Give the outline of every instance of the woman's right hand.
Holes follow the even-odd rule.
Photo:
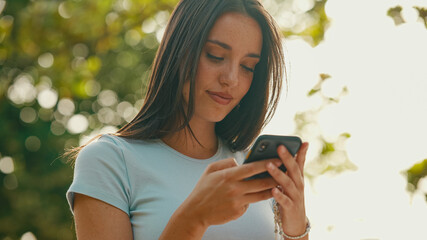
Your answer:
[[[254,162],[248,164],[238,165],[234,158],[229,158],[210,164],[205,170],[193,190],[183,203],[177,209],[172,216],[159,239],[201,239],[204,233],[209,226],[223,224],[236,219],[243,215],[246,211],[249,204],[268,199],[272,197],[272,193],[271,189],[277,186],[277,182],[272,178],[244,180],[249,177],[267,170],[267,163],[271,162],[278,167],[283,163],[278,159],[272,159]]]
[[[271,189],[275,187],[278,183],[272,178],[244,180],[249,177],[267,170],[266,166],[268,162],[273,162],[276,166],[280,166],[281,161],[277,159],[273,159],[245,164],[239,166],[233,158],[229,158],[210,164],[206,169],[191,193],[181,206],[187,210],[188,217],[192,218],[205,227],[212,225],[222,224],[238,218],[244,214],[247,209],[249,204],[267,199],[272,198]]]

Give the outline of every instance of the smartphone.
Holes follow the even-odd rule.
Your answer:
[[[279,158],[277,151],[278,146],[284,145],[292,156],[295,156],[299,150],[302,144],[302,142],[300,138],[296,136],[291,136],[269,135],[260,135],[257,139],[251,149],[248,153],[245,160],[243,164],[251,163],[252,162],[274,158]],[[271,175],[267,172],[260,173],[246,179],[251,179],[271,177]],[[282,164],[279,168],[284,172],[286,172],[286,167]]]

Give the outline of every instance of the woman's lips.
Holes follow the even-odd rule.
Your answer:
[[[226,105],[230,103],[233,98],[232,97],[232,96],[226,93],[221,92],[217,92],[207,91],[207,92],[212,99],[216,102],[222,105]]]

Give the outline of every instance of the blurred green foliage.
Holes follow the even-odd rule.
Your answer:
[[[294,118],[296,125],[295,134],[301,136],[305,139],[310,139],[310,143],[317,142],[321,146],[315,156],[317,157],[306,163],[305,172],[306,177],[313,182],[315,178],[326,173],[331,174],[336,174],[350,170],[357,170],[357,167],[350,160],[347,154],[345,146],[346,140],[352,136],[348,133],[344,132],[332,138],[324,136],[321,130],[321,127],[317,120],[320,113],[326,108],[333,104],[339,103],[342,97],[343,97],[348,93],[348,89],[344,86],[336,96],[328,96],[323,93],[322,88],[326,81],[331,81],[331,76],[327,74],[320,74],[319,80],[307,94],[307,97],[311,98],[318,97],[319,106],[309,110],[297,113]]]
[[[405,20],[402,15],[402,10],[403,10],[402,6],[398,5],[397,6],[390,8],[387,12],[387,16],[391,17],[394,21],[395,25],[399,25],[405,23]],[[423,22],[426,28],[427,28],[427,9],[426,7],[416,6],[411,7],[416,10],[418,14],[418,21]]]
[[[119,1],[103,0],[81,1],[42,1],[14,0],[1,2],[3,9],[0,18],[0,174],[0,239],[20,239],[24,233],[31,232],[39,239],[75,239],[71,213],[65,200],[65,193],[72,179],[72,168],[62,159],[58,158],[66,148],[78,145],[81,137],[99,131],[109,125],[111,130],[125,123],[135,114],[142,99],[142,93],[155,52],[164,26],[177,0],[151,0]]]
[[[407,185],[407,190],[412,193],[416,192],[418,188],[418,184],[421,179],[427,176],[427,159],[424,159],[424,160],[420,162],[415,164],[410,168],[403,173],[406,175],[408,184]],[[422,193],[425,195],[427,202],[427,192]]]
[[[401,15],[402,7],[400,6],[395,6],[397,7],[390,8],[387,13],[388,16],[392,18],[395,24],[395,25],[399,25],[405,22]]]
[[[269,12],[273,15],[278,22],[282,30],[283,35],[288,38],[294,38],[294,37],[303,39],[313,47],[317,46],[323,39],[330,22],[325,12],[325,5],[327,0],[300,1],[296,0],[265,0],[261,1],[266,7]]]
[[[427,178],[427,159],[424,159],[423,161],[416,163],[410,168],[403,172],[407,179],[407,190],[412,194],[418,192],[418,185],[419,181],[423,178]],[[396,25],[399,25],[405,23],[405,21],[401,14],[403,7],[398,5],[388,10],[387,15],[391,17]],[[419,6],[412,6],[417,11],[418,15],[418,21],[423,23],[427,29],[427,8]],[[425,195],[427,202],[427,192],[422,193]]]
[[[427,28],[427,8],[421,7],[414,7],[418,12],[420,20],[424,22],[425,27]]]
[[[328,0],[316,0],[318,1],[313,1],[314,5],[311,9],[301,15],[303,16],[301,23],[302,27],[298,29],[295,35],[295,27],[288,29],[290,28],[284,29],[284,35],[287,36],[298,35],[296,36],[301,37],[313,46],[317,46],[323,39],[328,26],[329,26],[329,20],[325,12],[325,5]]]

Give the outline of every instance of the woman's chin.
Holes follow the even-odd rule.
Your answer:
[[[219,115],[212,116],[210,117],[210,121],[213,122],[217,123],[222,121],[223,120],[224,120],[227,115],[228,114],[221,115],[223,114],[217,114]]]

